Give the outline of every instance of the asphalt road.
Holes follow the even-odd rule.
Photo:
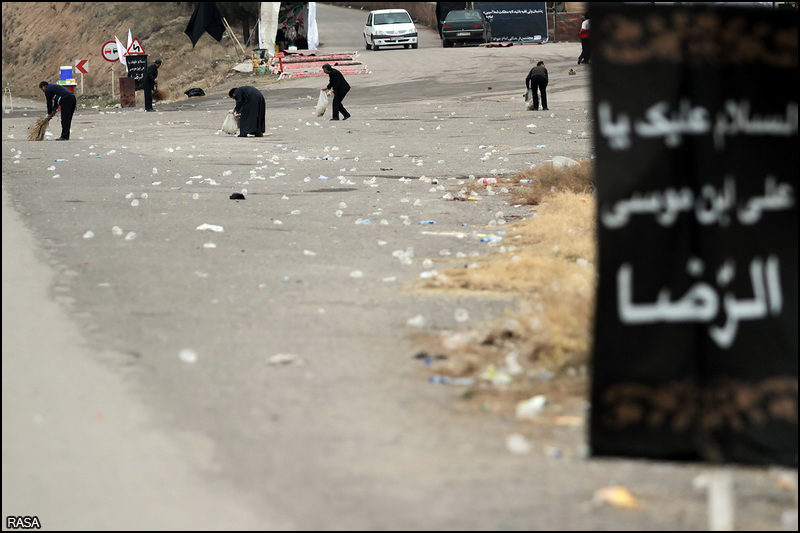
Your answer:
[[[267,138],[238,139],[218,132],[230,104],[225,83],[206,97],[165,104],[149,115],[139,109],[78,111],[70,143],[25,141],[26,127],[43,112],[44,102],[26,103],[2,122],[3,186],[3,515],[37,516],[46,530],[251,529],[329,530],[534,529],[704,529],[707,521],[703,495],[690,486],[701,469],[695,466],[585,459],[583,427],[566,428],[555,440],[533,442],[532,453],[517,456],[506,449],[506,437],[521,428],[508,416],[477,415],[459,406],[460,389],[430,385],[414,356],[416,334],[469,329],[515,305],[512,298],[421,293],[407,288],[424,270],[421,259],[488,253],[498,250],[479,240],[499,209],[519,218],[532,215],[529,209],[510,206],[499,196],[485,195],[480,202],[444,201],[467,177],[512,174],[557,156],[591,157],[588,69],[574,65],[578,43],[505,48],[459,47],[443,50],[434,31],[422,29],[420,49],[366,52],[359,34],[367,13],[319,5],[320,33],[324,51],[357,51],[373,73],[348,78],[353,88],[345,101],[354,118],[334,124],[313,114],[316,97],[327,78],[291,80],[264,86],[268,109]],[[776,529],[791,497],[775,488],[774,472],[736,469],[740,529]],[[550,113],[523,110],[524,77],[538,58],[551,70]],[[594,491],[606,485],[626,485],[644,504],[639,510],[593,505]],[[457,307],[470,311],[467,324],[454,320]],[[413,263],[407,266],[395,255],[413,250]],[[424,328],[408,326],[408,318],[424,315]],[[273,365],[277,355],[290,356],[291,364]],[[246,201],[231,201],[229,195],[244,190]],[[203,225],[222,226],[223,232],[199,230]],[[441,188],[419,177],[438,178]]]

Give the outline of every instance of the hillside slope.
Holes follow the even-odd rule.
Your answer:
[[[116,78],[126,72],[119,63],[110,63],[101,58],[102,45],[116,36],[126,45],[129,28],[134,38],[138,38],[147,54],[149,64],[158,57],[164,61],[159,74],[160,87],[168,90],[174,98],[193,86],[207,89],[219,83],[239,60],[236,51],[228,34],[220,43],[205,33],[193,50],[190,39],[183,33],[193,10],[188,3],[162,2],[142,3],[123,2],[2,2],[2,85],[10,88],[15,96],[40,96],[36,85],[42,80],[57,81],[60,76],[60,65],[74,65],[77,60],[88,59],[89,74],[84,75],[84,97],[111,97],[111,68]]]

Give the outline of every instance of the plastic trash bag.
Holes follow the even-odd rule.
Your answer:
[[[238,134],[239,128],[239,120],[232,114],[228,114],[224,122],[222,127],[222,131],[227,134]]]
[[[316,106],[316,114],[319,118],[324,115],[329,105],[329,98],[327,93],[325,90],[321,90],[318,102]]]
[[[529,89],[525,94],[526,108],[527,109],[529,110],[533,110],[534,105],[533,94],[532,90]]]

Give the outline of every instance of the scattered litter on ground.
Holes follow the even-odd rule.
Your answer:
[[[481,375],[481,379],[489,383],[494,386],[501,387],[507,386],[512,381],[512,377],[505,369],[496,367],[495,365],[489,365]]]
[[[518,419],[529,420],[537,418],[547,404],[547,398],[543,395],[538,395],[526,400],[517,403],[516,408],[516,416]]]
[[[180,350],[179,355],[180,360],[186,363],[196,363],[198,359],[198,354],[194,350],[187,348]]]
[[[305,362],[296,355],[292,354],[277,354],[272,356],[268,359],[268,363],[273,366],[299,365],[303,365]]]
[[[423,327],[425,324],[425,318],[421,315],[415,315],[417,316],[411,318],[407,320],[407,325],[417,327]]]
[[[506,438],[506,446],[509,451],[515,454],[522,455],[530,453],[532,449],[532,444],[523,436],[517,433],[513,433]]]
[[[606,504],[621,508],[638,509],[642,507],[640,503],[624,486],[607,486],[595,491],[593,500],[595,504]]]
[[[579,162],[573,159],[561,156],[555,156],[552,160],[553,167],[557,169],[565,168],[573,166],[579,166],[580,164]]]
[[[433,375],[428,378],[429,383],[440,384],[445,384],[461,386],[470,386],[475,385],[475,380],[472,378],[465,378],[445,376]]]
[[[202,231],[206,231],[223,232],[224,230],[222,226],[219,226],[205,223],[195,228],[198,230]]]
[[[553,418],[553,424],[560,426],[581,426],[584,422],[582,418],[578,416],[558,416]]]

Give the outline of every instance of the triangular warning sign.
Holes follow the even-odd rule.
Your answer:
[[[146,54],[138,38],[135,38],[127,50],[127,55]]]

